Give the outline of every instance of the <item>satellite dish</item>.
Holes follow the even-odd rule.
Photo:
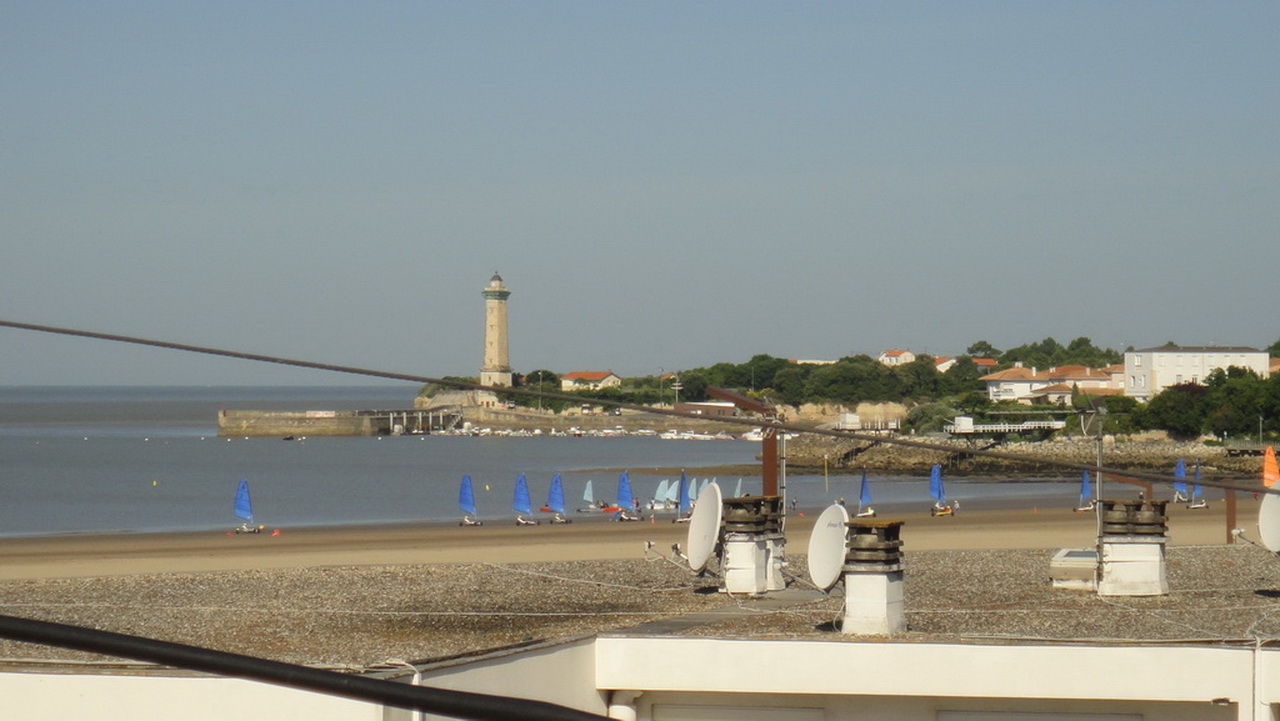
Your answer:
[[[721,492],[717,483],[711,483],[699,496],[690,519],[687,541],[687,553],[689,565],[694,572],[699,573],[704,570],[718,540],[723,512]]]
[[[1270,551],[1274,553],[1280,553],[1280,495],[1272,493],[1266,493],[1262,501],[1258,518],[1258,526],[1259,536],[1263,545]]]
[[[849,514],[845,507],[839,504],[833,504],[822,512],[816,521],[810,537],[808,549],[808,572],[813,583],[824,590],[829,590],[839,578],[845,561]]]

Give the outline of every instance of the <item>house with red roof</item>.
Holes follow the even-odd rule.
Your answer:
[[[1077,390],[1083,393],[1100,395],[1113,394],[1120,392],[1113,384],[1113,374],[1105,370],[1090,368],[1080,365],[1064,365],[1043,371],[1019,366],[989,374],[980,379],[986,384],[989,398],[993,401],[1010,400],[1025,404],[1056,404],[1068,402],[1073,392]]]
[[[883,351],[876,359],[881,363],[888,366],[895,366],[908,364],[916,360],[916,355],[912,351],[892,349]]]

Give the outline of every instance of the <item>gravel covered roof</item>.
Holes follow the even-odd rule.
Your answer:
[[[739,610],[669,632],[683,636],[848,641],[1003,643],[1233,643],[1280,637],[1280,559],[1254,545],[1168,547],[1169,595],[1154,597],[1101,598],[1092,593],[1051,588],[1049,577],[1050,550],[930,551],[906,553],[905,592],[909,631],[892,637],[847,636],[834,631],[844,593],[838,588],[830,594],[798,594],[791,605],[728,596],[715,590],[715,578],[694,578],[686,569],[658,558],[606,562],[374,566],[0,582],[5,614],[84,626],[302,664],[357,669],[380,667],[391,659],[427,661],[546,641],[609,632],[626,634],[645,622],[726,607]],[[56,648],[0,640],[0,657],[15,663],[52,661],[91,662],[109,659]],[[804,574],[804,558],[793,555],[790,570]]]

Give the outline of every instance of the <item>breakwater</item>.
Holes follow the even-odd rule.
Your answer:
[[[309,410],[305,411],[229,410],[218,410],[217,420],[219,436],[275,437],[304,436],[366,436],[432,432],[450,428],[458,422],[457,415],[445,412],[436,413],[417,410]]]
[[[918,440],[955,449],[949,453],[886,443],[843,439],[814,435],[801,435],[786,442],[787,465],[792,468],[823,469],[824,463],[831,472],[854,472],[865,468],[870,470],[923,472],[930,464],[939,463],[955,472],[979,474],[1023,475],[1071,475],[1048,461],[1093,465],[1097,458],[1097,445],[1094,439],[1085,439],[1008,443],[993,445],[989,442],[929,437]],[[1202,443],[1161,440],[1138,440],[1108,437],[1104,439],[1102,455],[1103,466],[1170,473],[1177,461],[1182,458],[1190,467],[1199,460],[1204,472],[1222,476],[1249,478],[1260,475],[1261,458],[1229,456],[1225,448]],[[1044,465],[983,456],[974,456],[966,453],[976,447],[1045,461]]]

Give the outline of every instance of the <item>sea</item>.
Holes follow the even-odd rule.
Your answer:
[[[624,469],[637,497],[645,502],[672,473],[655,473],[644,469],[684,469],[699,485],[713,479],[726,493],[761,493],[759,476],[719,476],[713,469],[759,462],[760,443],[740,440],[664,440],[651,436],[587,437],[533,437],[422,435],[375,437],[250,438],[217,436],[218,409],[334,410],[411,408],[417,385],[335,387],[0,387],[0,537],[82,534],[225,530],[240,524],[232,509],[239,481],[249,482],[255,524],[273,528],[458,521],[458,488],[463,475],[471,476],[480,518],[493,522],[512,521],[515,478],[524,473],[536,507],[545,502],[553,474],[561,474],[570,511],[579,506],[589,481],[596,500],[613,500]],[[1071,505],[1080,484],[1056,479],[1006,479],[999,483],[947,479],[947,495],[965,507]],[[786,475],[787,496],[799,509],[819,510],[840,498],[856,509],[862,475]],[[927,468],[916,475],[871,475],[869,485],[878,511],[929,505]]]

